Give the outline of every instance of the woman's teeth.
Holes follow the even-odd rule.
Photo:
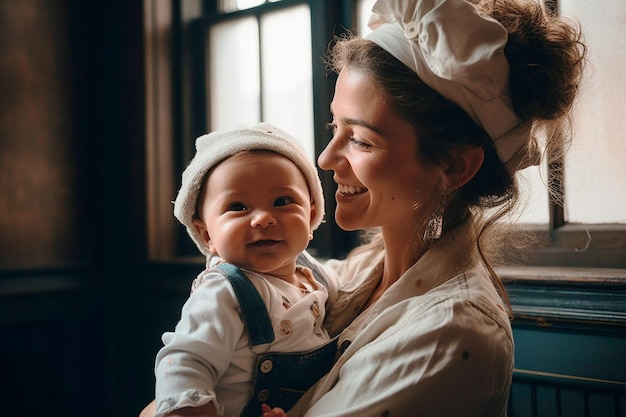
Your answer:
[[[338,187],[338,191],[343,194],[347,194],[351,195],[363,193],[363,192],[367,191],[367,189],[363,187],[357,186],[345,185],[339,184]]]

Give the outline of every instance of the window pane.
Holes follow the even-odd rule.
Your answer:
[[[220,0],[220,10],[225,13],[233,12],[235,11],[247,9],[258,6],[266,2],[263,0]]]
[[[530,167],[521,171],[516,174],[520,190],[520,198],[519,205],[511,220],[522,223],[543,224],[547,225],[549,222],[549,202],[547,166],[545,162],[540,167]]]
[[[240,10],[243,10],[251,8],[256,7],[265,3],[265,0],[222,0],[218,3],[220,4],[219,10],[224,13],[228,13]],[[271,3],[280,1],[282,0],[269,0]]]
[[[371,31],[367,24],[371,14],[371,9],[376,0],[357,0],[357,28],[358,34],[362,37]]]
[[[588,63],[579,101],[574,114],[574,140],[566,162],[565,184],[566,188],[566,217],[569,222],[584,223],[626,223],[626,169],[624,163],[626,159],[626,141],[623,136],[626,131],[626,119],[624,112],[626,105],[626,84],[624,69],[626,65],[626,27],[623,20],[626,15],[626,3],[622,0],[604,0],[600,2],[583,0],[559,0],[561,14],[576,18],[580,22],[588,50]]]
[[[242,124],[250,124],[258,122],[260,117],[260,87],[259,74],[258,27],[256,19],[252,17],[248,17],[213,26],[210,31],[209,56],[209,85],[211,130],[231,129]]]
[[[311,158],[314,158],[314,143],[311,44],[310,10],[306,4],[263,15],[261,19],[263,110],[263,119],[285,130],[301,140]]]

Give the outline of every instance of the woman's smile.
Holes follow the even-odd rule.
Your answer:
[[[353,195],[360,194],[364,193],[368,191],[367,188],[360,186],[346,185],[342,184],[338,184],[338,193],[344,195]]]

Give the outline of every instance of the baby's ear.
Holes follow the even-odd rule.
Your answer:
[[[211,253],[217,254],[217,252],[213,244],[212,244],[208,230],[204,222],[198,219],[193,219],[192,223],[196,231],[200,236],[202,238],[202,242],[208,247]]]
[[[314,226],[313,225],[313,221],[316,216],[317,213],[316,206],[313,202],[311,202],[310,215],[310,227]]]
[[[204,222],[198,219],[193,219],[192,223],[196,231],[201,237],[204,243],[208,243],[210,240],[209,233],[208,235],[208,230]]]

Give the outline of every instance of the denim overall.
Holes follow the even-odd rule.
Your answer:
[[[256,365],[253,374],[254,388],[252,397],[239,417],[257,417],[261,415],[261,404],[265,403],[273,407],[280,407],[287,411],[292,408],[303,394],[309,388],[330,370],[335,360],[337,338],[335,338],[322,347],[305,352],[289,353],[268,353],[257,355]],[[231,264],[223,263],[214,267],[227,277],[232,286],[241,306],[241,315],[248,331],[250,347],[268,343],[275,341],[274,332],[265,303],[254,286],[239,268]],[[302,255],[297,262],[311,268],[316,278],[323,282],[323,276]]]

